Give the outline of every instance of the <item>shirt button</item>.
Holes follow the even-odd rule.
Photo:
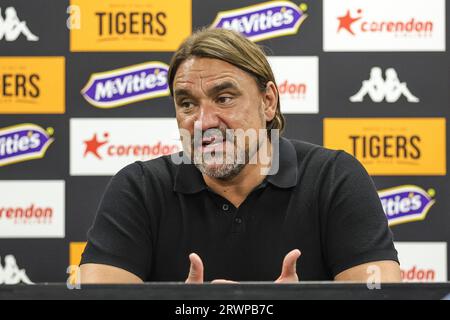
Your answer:
[[[222,208],[224,211],[228,211],[229,209],[229,205],[227,204],[223,204]]]
[[[236,218],[235,219],[235,223],[240,224],[242,223],[242,219],[238,217]]]

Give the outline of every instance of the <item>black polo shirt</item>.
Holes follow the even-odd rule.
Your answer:
[[[81,264],[94,263],[112,265],[129,271],[145,281],[185,281],[189,270],[188,254],[195,252],[202,258],[205,269],[205,281],[222,278],[239,281],[273,281],[280,275],[283,258],[290,250],[298,248],[302,253],[297,263],[297,270],[300,280],[332,280],[337,274],[356,265],[379,260],[398,260],[391,233],[373,182],[359,162],[344,151],[335,151],[305,142],[280,138],[279,173],[266,177],[262,184],[255,188],[238,208],[208,188],[199,170],[192,164],[174,165],[169,155],[145,162],[136,162],[124,168],[112,178],[101,201],[94,224],[88,234],[88,243],[83,255]]]

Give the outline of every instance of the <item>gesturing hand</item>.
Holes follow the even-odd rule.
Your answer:
[[[301,254],[300,250],[296,249],[289,252],[285,257],[283,261],[281,274],[277,280],[275,280],[275,283],[291,283],[299,281],[298,276],[296,272],[296,263]],[[192,253],[189,255],[190,263],[190,268],[188,276],[185,283],[204,283],[204,268],[203,263],[200,257],[196,253]],[[223,279],[217,279],[210,282],[216,284],[220,284],[239,283],[234,281]]]
[[[190,268],[189,272],[188,277],[185,282],[186,283],[203,283],[204,271],[203,263],[200,257],[195,253],[191,253],[189,256],[190,262]]]
[[[274,282],[277,283],[290,283],[297,282],[299,281],[298,276],[296,272],[296,263],[301,254],[300,250],[296,249],[291,251],[285,256],[282,266],[282,271],[280,277]]]

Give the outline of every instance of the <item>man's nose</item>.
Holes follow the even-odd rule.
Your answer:
[[[218,128],[220,124],[220,122],[218,114],[218,110],[209,102],[205,102],[200,105],[200,112],[198,116],[197,121],[200,122],[197,126],[200,130],[200,124],[201,126],[201,130],[204,131],[213,128]]]

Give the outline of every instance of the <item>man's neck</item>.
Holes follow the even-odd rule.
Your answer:
[[[230,179],[222,179],[212,178],[204,174],[203,175],[205,182],[212,190],[232,203],[235,207],[239,207],[244,201],[254,188],[261,184],[266,176],[263,172],[264,172],[263,168],[268,166],[267,164],[263,164],[256,158],[257,162],[253,159],[250,164],[245,165],[245,166],[238,175]],[[262,151],[268,150],[270,158],[272,154],[271,145],[270,141],[266,140],[267,146],[263,145],[254,156],[254,157],[258,157],[258,153]]]

